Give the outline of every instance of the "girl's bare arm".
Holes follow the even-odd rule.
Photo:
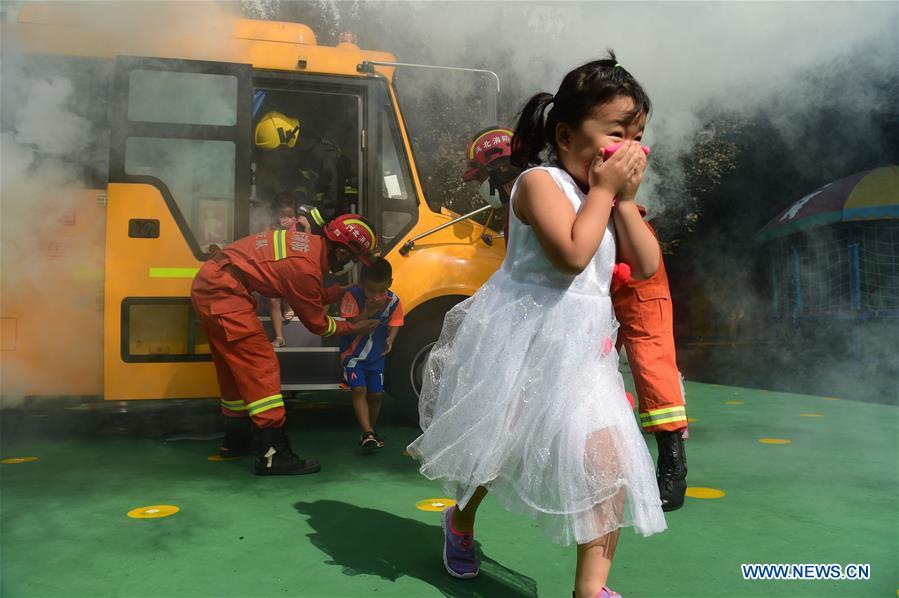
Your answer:
[[[576,213],[570,201],[546,171],[534,171],[525,175],[520,183],[514,206],[515,214],[532,227],[545,253],[555,268],[562,273],[576,275],[584,270],[596,252],[605,234],[612,207],[612,193],[600,187],[591,188],[580,211]]]

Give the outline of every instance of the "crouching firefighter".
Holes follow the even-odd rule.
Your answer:
[[[256,475],[296,475],[319,472],[321,467],[317,460],[300,458],[291,450],[285,430],[286,413],[280,387],[280,367],[275,353],[256,314],[254,291],[265,297],[280,297],[285,299],[308,330],[323,337],[350,334],[368,334],[378,326],[378,320],[365,320],[354,323],[336,320],[327,314],[326,305],[339,301],[347,288],[339,286],[323,288],[323,277],[329,271],[341,271],[351,260],[369,264],[376,251],[377,237],[374,228],[360,216],[348,213],[324,224],[322,237],[284,230],[264,232],[235,241],[217,253],[201,267],[192,284],[191,300],[207,335],[221,393],[221,407],[225,423],[225,435],[220,451],[222,457],[234,457],[254,453]]]

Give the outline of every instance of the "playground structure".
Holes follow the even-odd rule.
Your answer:
[[[765,225],[756,236],[766,256],[770,274],[770,308],[773,339],[780,346],[793,348],[806,356],[799,369],[818,370],[834,363],[847,364],[852,370],[836,374],[843,377],[867,380],[874,375],[874,384],[893,396],[883,396],[883,400],[896,400],[896,359],[886,359],[899,325],[899,166],[887,166],[854,174],[826,185],[799,199]]]

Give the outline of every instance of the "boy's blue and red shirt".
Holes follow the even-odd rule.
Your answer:
[[[385,357],[381,355],[386,349],[386,342],[389,332],[389,327],[403,326],[404,321],[402,305],[397,295],[388,289],[387,294],[387,306],[372,318],[380,320],[380,325],[370,335],[342,336],[340,340],[341,362],[344,368],[364,367],[370,370],[383,370]],[[366,303],[365,291],[360,287],[352,287],[345,294],[341,303],[340,314],[343,318],[354,318],[364,311]]]

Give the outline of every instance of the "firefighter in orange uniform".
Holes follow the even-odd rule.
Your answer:
[[[673,330],[673,312],[671,296],[663,261],[661,258],[656,273],[646,280],[631,280],[613,285],[612,299],[615,312],[620,324],[618,341],[625,346],[638,397],[641,427],[645,432],[655,434],[658,448],[658,464],[657,477],[663,511],[677,510],[683,505],[686,488],[687,467],[684,444],[687,420],[681,377],[676,364]],[[640,205],[641,215],[646,216],[646,210]],[[647,223],[654,235],[654,229]]]
[[[255,291],[263,296],[284,298],[308,330],[323,337],[348,334],[368,334],[378,326],[378,320],[366,320],[354,323],[336,320],[327,314],[326,305],[337,302],[347,289],[340,286],[323,288],[323,276],[329,271],[339,271],[352,260],[369,263],[376,250],[377,238],[373,227],[358,215],[346,214],[325,224],[323,237],[285,230],[264,232],[235,241],[217,253],[201,267],[193,282],[191,293],[192,302],[206,332],[221,392],[221,406],[225,421],[225,437],[219,452],[224,457],[248,454],[252,443],[256,475],[297,475],[317,472],[321,468],[316,460],[302,459],[292,452],[284,428],[286,417],[280,386],[279,362],[256,314]]]

